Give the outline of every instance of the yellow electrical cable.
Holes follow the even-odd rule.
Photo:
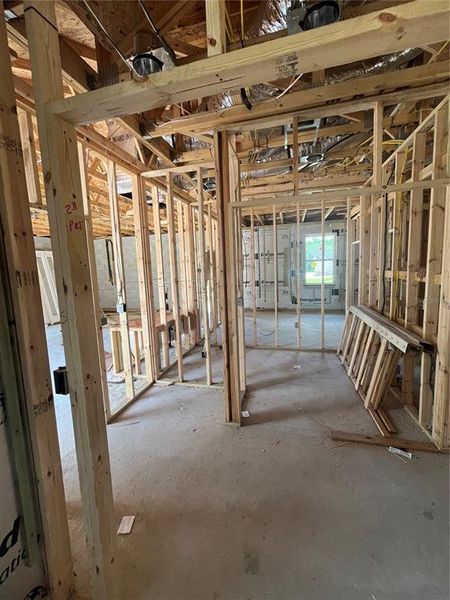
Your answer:
[[[241,39],[243,42],[244,38],[244,17],[243,4],[243,0],[240,0],[240,4],[241,22]]]

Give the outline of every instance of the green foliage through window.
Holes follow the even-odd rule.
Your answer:
[[[323,277],[325,285],[333,285],[335,282],[335,270],[334,270],[336,251],[336,242],[334,233],[327,233],[324,236],[323,262],[322,261],[322,236],[319,234],[309,234],[305,236],[305,285],[321,285],[322,281],[322,263],[323,265]]]

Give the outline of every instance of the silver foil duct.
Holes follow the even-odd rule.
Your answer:
[[[422,49],[412,48],[403,51],[388,55],[369,61],[362,61],[356,66],[345,70],[339,71],[325,77],[325,84],[334,84],[358,77],[362,77],[395,70],[400,68],[408,62],[414,59],[422,53]]]

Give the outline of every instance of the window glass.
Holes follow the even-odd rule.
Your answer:
[[[334,233],[328,233],[324,235],[324,260],[322,266],[322,238],[321,234],[307,234],[305,237],[305,285],[321,285],[322,279],[322,269],[323,267],[324,281],[325,285],[333,285],[335,282],[335,268],[336,245]]]

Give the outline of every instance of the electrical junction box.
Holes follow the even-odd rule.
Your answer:
[[[66,395],[69,394],[69,386],[68,381],[67,370],[65,366],[59,367],[53,371],[55,391],[56,394]]]

